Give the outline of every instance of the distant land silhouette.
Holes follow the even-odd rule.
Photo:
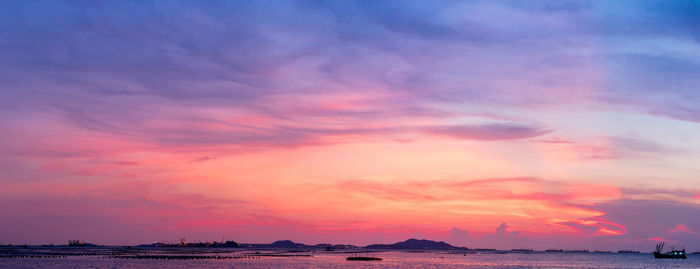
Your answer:
[[[213,247],[236,248],[274,249],[306,249],[337,250],[352,249],[401,250],[469,250],[469,248],[463,247],[457,247],[441,241],[440,242],[422,239],[408,239],[408,240],[391,244],[373,244],[362,247],[360,246],[345,244],[323,244],[307,245],[302,243],[298,243],[288,240],[279,240],[269,244],[253,243],[238,243],[234,241],[208,242],[190,242],[182,239],[177,243],[167,243],[159,242],[148,244],[142,244],[137,247]],[[75,240],[70,240],[72,242],[67,245],[76,247],[83,246],[97,246],[97,245]],[[74,243],[79,241],[80,244]]]
[[[329,244],[322,244],[308,245],[287,240],[279,240],[269,244],[253,243],[238,243],[234,241],[218,242],[187,242],[184,240],[178,243],[168,243],[158,242],[150,244],[143,244],[138,247],[218,247],[237,248],[239,247],[244,248],[267,249],[324,249],[328,250],[333,249],[359,249],[362,247],[351,245],[335,244],[337,245]]]
[[[282,249],[294,251],[312,251],[316,250],[335,251],[340,251],[344,250],[353,251],[409,250],[449,250],[472,251],[482,251],[493,252],[498,250],[491,248],[471,248],[454,246],[443,241],[435,241],[423,239],[416,239],[412,238],[407,240],[390,244],[372,244],[364,246],[360,246],[347,244],[319,244],[309,245],[301,243],[297,243],[290,240],[279,240],[272,243],[239,243],[234,241],[228,240],[201,242],[188,242],[185,238],[181,238],[178,242],[158,242],[133,246],[121,246],[129,248],[135,247],[140,248],[232,248],[259,249]],[[68,244],[58,245],[41,245],[41,247],[69,247],[82,248],[88,247],[107,248],[111,246],[100,245],[77,240],[70,240]],[[546,252],[589,252],[589,250],[579,250],[547,249]],[[0,247],[19,247],[28,248],[26,244],[22,245],[0,244]],[[534,251],[531,249],[511,249],[510,252],[529,252]],[[641,253],[637,250],[621,250],[617,253]],[[612,251],[606,251],[596,250],[595,253],[612,253]],[[700,254],[700,252],[696,252],[695,254]]]

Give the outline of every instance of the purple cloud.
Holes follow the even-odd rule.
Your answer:
[[[516,124],[488,124],[486,125],[460,125],[433,127],[429,128],[429,132],[436,134],[450,136],[462,139],[466,139],[487,141],[504,140],[513,140],[531,138],[543,135],[549,133],[550,131],[540,128],[531,126]]]

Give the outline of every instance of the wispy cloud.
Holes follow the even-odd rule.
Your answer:
[[[535,127],[519,125],[495,124],[491,124],[487,125],[471,125],[449,126],[443,126],[430,128],[430,132],[437,134],[455,137],[455,138],[479,140],[489,141],[490,140],[512,140],[530,138],[543,135],[549,132],[547,130]]]

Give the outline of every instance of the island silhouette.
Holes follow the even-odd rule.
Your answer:
[[[217,247],[240,248],[267,249],[281,249],[318,250],[364,249],[387,250],[398,250],[402,249],[411,250],[469,250],[469,248],[454,246],[442,241],[436,241],[421,239],[411,239],[391,244],[373,244],[365,246],[359,246],[347,244],[319,244],[309,245],[301,243],[297,243],[290,240],[279,240],[269,244],[259,243],[238,243],[233,241],[217,242],[188,242],[183,239],[176,243],[168,243],[158,242],[150,244],[143,244],[138,247]]]

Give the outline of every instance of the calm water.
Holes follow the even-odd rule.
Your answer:
[[[586,253],[519,253],[497,254],[491,253],[469,254],[451,254],[434,252],[426,253],[392,252],[382,252],[375,255],[384,259],[383,261],[345,261],[348,254],[338,253],[317,253],[310,257],[263,257],[259,259],[219,260],[151,260],[123,259],[109,259],[99,256],[82,256],[62,258],[35,258],[29,259],[11,258],[0,258],[0,268],[700,268],[700,255],[691,255],[685,260],[668,260],[654,259],[651,254]]]

